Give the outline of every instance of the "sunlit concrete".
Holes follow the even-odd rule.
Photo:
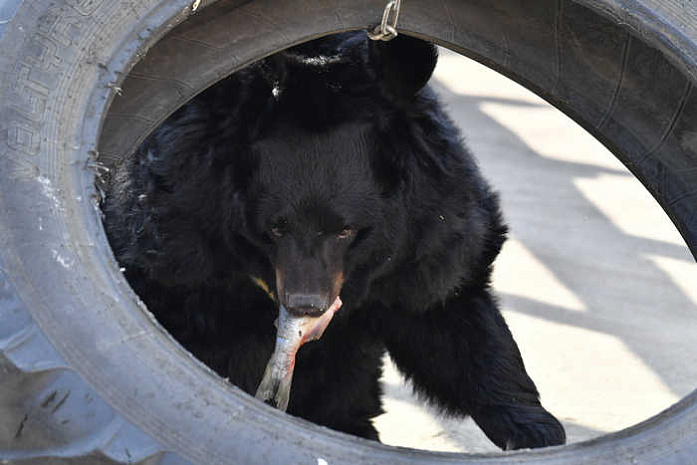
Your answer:
[[[671,222],[667,220],[665,212],[661,209],[654,206],[655,202],[648,191],[637,186],[637,182],[635,178],[624,175],[608,174],[604,173],[591,178],[580,177],[574,180],[574,184],[585,198],[618,228],[626,235],[635,236],[662,242],[683,246],[684,242]],[[611,191],[613,195],[606,195]],[[694,283],[697,288],[697,282]]]
[[[512,236],[505,244],[494,270],[493,279],[499,292],[526,298],[573,311],[586,311],[585,305],[564,283],[557,279],[552,271],[517,239]],[[525,264],[525,269],[521,271],[521,263]],[[541,288],[545,289],[544,293],[538,292]]]

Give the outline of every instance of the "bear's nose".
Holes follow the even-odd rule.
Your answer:
[[[324,296],[319,294],[314,294],[296,293],[294,294],[287,295],[285,305],[288,312],[292,314],[304,316],[320,316],[325,312],[329,305],[328,299]]]

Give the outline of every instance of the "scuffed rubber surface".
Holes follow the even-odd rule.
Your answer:
[[[155,324],[128,287],[112,258],[100,223],[94,179],[103,176],[156,125],[190,97],[228,73],[264,55],[326,33],[362,28],[377,23],[385,4],[370,0],[270,0],[202,2],[191,19],[193,1],[121,0],[0,0],[0,14],[15,8],[0,26],[0,464],[99,464],[269,464],[382,464],[491,463],[598,464],[604,463],[685,464],[697,458],[697,394],[690,395],[664,413],[630,429],[581,444],[552,449],[491,456],[474,456],[406,451],[356,439],[284,415],[227,385],[185,352]],[[605,143],[652,193],[677,226],[694,254],[697,250],[697,51],[697,4],[679,0],[409,0],[400,15],[400,31],[436,41],[484,63],[542,95]]]
[[[166,452],[145,434],[114,411],[63,359],[49,343],[16,295],[0,262],[0,377],[0,459],[19,464],[49,463],[54,464],[68,463],[103,464],[140,464],[145,465],[190,463],[173,454]]]
[[[1,38],[7,26],[10,21],[14,16],[23,0],[0,0],[0,38]]]

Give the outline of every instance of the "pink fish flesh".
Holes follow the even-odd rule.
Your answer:
[[[330,307],[321,315],[316,317],[310,316],[298,316],[290,314],[282,305],[279,310],[279,316],[276,322],[277,330],[277,337],[274,351],[268,362],[261,382],[256,392],[255,398],[286,412],[289,400],[296,353],[303,344],[309,341],[316,340],[321,337],[337,310],[341,307],[342,303],[338,296]]]

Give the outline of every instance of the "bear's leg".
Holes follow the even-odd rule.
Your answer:
[[[372,423],[372,419],[383,412],[381,402],[381,386],[379,380],[382,373],[382,359],[385,350],[383,344],[379,342],[359,324],[345,324],[341,321],[336,321],[337,325],[330,324],[326,332],[320,340],[309,343],[298,351],[288,413],[342,432],[378,441],[378,433]]]
[[[486,290],[468,291],[460,290],[448,300],[421,314],[412,314],[396,309],[380,309],[386,318],[381,321],[381,329],[387,348],[398,367],[414,384],[416,389],[450,414],[470,415],[490,439],[502,449],[535,448],[565,443],[565,433],[561,423],[541,406],[537,389],[526,372],[519,350],[493,298]]]

